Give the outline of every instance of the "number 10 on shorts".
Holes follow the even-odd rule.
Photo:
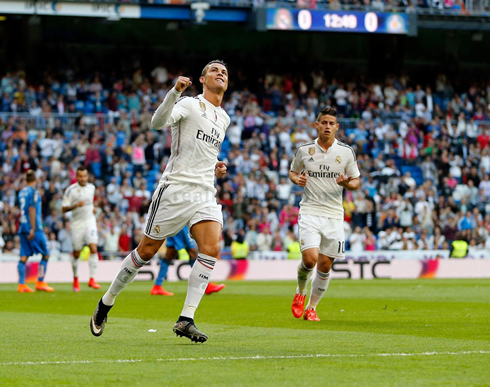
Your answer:
[[[338,241],[338,253],[345,253],[345,241]]]

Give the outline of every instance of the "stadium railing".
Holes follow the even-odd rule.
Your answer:
[[[68,2],[90,3],[121,3],[126,5],[130,4],[153,5],[187,5],[198,2],[205,2],[210,4],[211,6],[253,8],[258,7],[270,7],[324,9],[351,11],[400,12],[410,12],[419,14],[438,15],[449,15],[456,16],[460,15],[471,16],[480,16],[485,15],[490,16],[490,0],[466,0],[462,3],[452,0],[447,1],[441,0],[426,0],[415,6],[400,6],[401,3],[391,4],[382,0],[379,4],[372,5],[343,4],[343,0],[338,3],[331,3],[326,0],[295,0],[291,1],[283,0],[274,1],[262,0],[209,0],[205,1],[199,0],[133,0],[125,1],[103,0],[64,0]]]

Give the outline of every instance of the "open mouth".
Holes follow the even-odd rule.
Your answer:
[[[225,83],[223,79],[221,78],[216,78],[216,81],[220,81],[224,83]]]

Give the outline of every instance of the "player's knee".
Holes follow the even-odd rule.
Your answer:
[[[206,255],[213,257],[218,257],[220,250],[220,243],[218,242],[216,243],[210,243],[206,244],[203,246],[199,246],[199,252]]]
[[[314,268],[317,262],[317,259],[315,255],[307,253],[303,253],[302,258],[303,264],[309,269],[310,269]]]
[[[153,246],[138,246],[138,247],[136,250],[138,254],[142,260],[147,261],[151,260],[156,253],[157,252]]]

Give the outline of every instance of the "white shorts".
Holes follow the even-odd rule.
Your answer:
[[[311,248],[319,248],[319,253],[335,259],[341,259],[345,258],[345,241],[343,220],[330,218],[322,216],[318,216],[306,214],[300,214],[298,222],[299,228],[299,236],[301,248],[301,251]]]
[[[190,230],[194,224],[203,221],[208,220],[217,222],[223,225],[222,212],[221,206],[216,203],[215,193],[201,186],[190,184],[172,184],[168,185],[161,185],[154,192],[145,225],[143,234],[154,240],[162,240],[168,237],[176,235],[186,224]]]
[[[74,251],[81,251],[84,246],[91,244],[96,244],[97,246],[98,240],[98,234],[96,224],[92,224],[84,227],[72,227],[71,232],[72,245]]]

